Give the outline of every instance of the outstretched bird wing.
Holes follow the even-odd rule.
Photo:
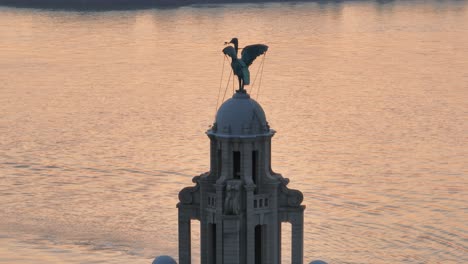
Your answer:
[[[229,56],[233,59],[237,59],[237,56],[235,48],[231,46],[226,46],[228,47],[225,47],[222,51],[224,54]]]
[[[242,60],[247,66],[250,66],[257,57],[263,54],[268,50],[268,46],[263,44],[255,44],[253,45],[249,45],[244,47],[241,54]]]

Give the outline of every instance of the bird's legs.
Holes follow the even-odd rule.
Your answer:
[[[244,88],[244,84],[243,79],[242,77],[238,77],[239,84],[239,88],[238,91],[241,92],[245,92]]]

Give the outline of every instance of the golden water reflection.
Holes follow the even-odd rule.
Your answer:
[[[261,88],[254,87],[254,94],[264,108],[271,126],[278,132],[273,141],[273,169],[291,179],[291,187],[304,191],[306,206],[305,261],[320,259],[333,263],[468,263],[466,235],[467,165],[468,39],[468,14],[466,1],[410,1],[381,4],[369,1],[338,3],[234,5],[120,12],[69,12],[0,8],[0,195],[2,202],[0,209],[0,263],[31,263],[32,259],[52,263],[150,263],[150,258],[160,254],[177,255],[177,192],[191,183],[191,177],[208,170],[208,140],[204,133],[213,120],[223,59],[221,52],[223,42],[237,35],[242,44],[265,43],[269,45]]]

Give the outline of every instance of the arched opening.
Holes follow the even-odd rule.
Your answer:
[[[258,167],[257,169],[258,152],[256,151],[252,151],[252,179],[255,185],[257,185],[258,179]],[[255,194],[257,194],[258,190],[257,186],[254,191]]]
[[[240,179],[241,167],[241,155],[240,151],[234,151],[233,154],[233,178],[236,179]]]
[[[264,240],[266,233],[266,225],[259,225],[255,226],[255,264],[263,264],[263,262],[265,258],[265,249]]]

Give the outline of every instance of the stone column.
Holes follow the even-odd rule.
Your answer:
[[[222,144],[222,164],[221,181],[233,178],[232,172],[233,170],[233,155],[231,145],[228,141],[223,141]]]
[[[303,212],[297,212],[299,213],[294,213],[291,220],[292,228],[292,260],[291,264],[303,264]]]
[[[267,223],[267,235],[268,239],[264,242],[268,245],[266,255],[266,263],[278,264],[280,261],[278,258],[279,254],[277,252],[281,250],[280,243],[280,237],[279,230],[281,223],[279,220],[278,211],[278,194],[277,196],[278,183],[272,183],[268,185],[268,192],[270,195],[270,200],[269,205],[271,209],[271,214],[268,218]]]
[[[254,185],[245,185],[246,195],[246,227],[247,231],[246,238],[246,264],[255,264],[255,227],[253,207],[254,191]]]
[[[264,144],[264,148],[263,146],[264,151],[263,156],[264,154],[264,159],[263,168],[265,175],[266,178],[268,178],[264,180],[269,181],[276,181],[276,180],[271,174],[271,138],[267,138],[269,139],[265,139]]]
[[[216,191],[216,211],[215,215],[216,231],[216,264],[223,264],[223,208],[224,198],[223,200],[224,184],[222,183],[218,183],[215,185]]]
[[[209,221],[207,219],[206,213],[203,209],[203,211],[200,216],[200,252],[200,257],[201,263],[208,263],[208,236],[208,225]]]
[[[278,263],[281,263],[282,257],[282,224],[281,220],[278,220],[278,228],[277,226],[278,233],[279,243],[278,241],[279,249],[281,250],[278,250],[277,255]]]
[[[179,239],[179,264],[191,264],[191,222],[190,217],[183,211],[184,210],[179,208],[179,219],[178,223]]]
[[[244,178],[244,182],[249,183],[253,183],[252,178],[252,145],[249,143],[245,143],[247,144],[243,144],[241,154],[241,173]]]
[[[207,242],[208,244],[207,237],[207,224],[208,220],[206,209],[208,205],[207,204],[207,197],[208,195],[207,186],[209,183],[203,180],[200,180],[199,183],[200,206],[199,210],[200,230],[200,255],[201,263],[207,263],[207,259],[206,261],[207,255]]]
[[[217,153],[217,143],[214,139],[210,137],[210,172],[211,176],[216,175],[218,171],[217,164],[218,166],[217,158],[218,160]]]
[[[223,223],[223,235],[224,239],[223,243],[224,249],[224,264],[240,264],[240,216],[236,215],[225,215]]]

